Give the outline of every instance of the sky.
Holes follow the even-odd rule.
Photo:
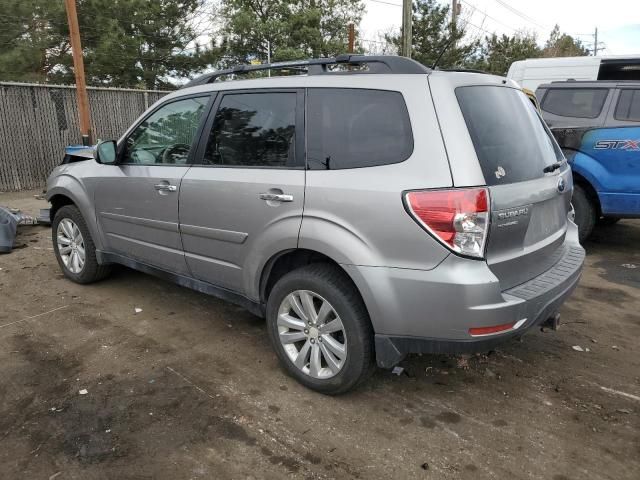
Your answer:
[[[640,54],[640,0],[609,0],[605,1],[587,0],[459,0],[462,6],[461,18],[466,19],[468,35],[475,37],[494,32],[513,35],[516,31],[526,31],[536,33],[540,44],[544,43],[555,24],[559,24],[561,31],[578,38],[591,49],[593,45],[595,28],[598,27],[598,54],[611,55]],[[364,0],[367,10],[361,24],[361,37],[366,45],[373,49],[377,45],[376,40],[380,40],[379,33],[399,28],[401,24],[402,0]]]

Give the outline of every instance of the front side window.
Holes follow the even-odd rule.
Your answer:
[[[403,96],[400,92],[359,89],[313,88],[308,90],[307,99],[307,158],[308,168],[314,170],[327,170],[369,167],[398,163],[407,159],[413,151],[413,138],[409,116]]]
[[[191,98],[175,101],[162,106],[141,123],[127,138],[123,155],[122,163],[147,165],[156,164],[172,164],[183,165],[187,163],[193,140],[199,125],[202,114],[209,100],[209,96]]]
[[[226,94],[221,100],[208,141],[203,162],[205,165],[259,167],[295,167],[295,123],[297,94],[293,92]]]
[[[608,94],[609,90],[605,88],[551,88],[544,97],[542,105],[542,109],[547,112],[560,116],[580,118],[597,118],[600,114]]]
[[[614,116],[615,120],[630,121],[640,121],[640,89],[625,89],[620,91],[620,92]]]

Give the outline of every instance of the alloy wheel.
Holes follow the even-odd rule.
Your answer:
[[[71,273],[78,274],[83,270],[86,258],[85,246],[82,234],[75,222],[68,218],[64,218],[59,223],[57,229],[57,246],[60,257],[64,265]]]
[[[289,358],[296,367],[304,373],[314,378],[325,379],[335,376],[344,366],[347,356],[347,339],[343,323],[333,306],[325,299],[319,295],[309,290],[297,290],[287,295],[282,301],[278,311],[277,325],[279,340]]]

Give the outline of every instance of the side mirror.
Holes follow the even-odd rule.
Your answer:
[[[112,165],[116,163],[117,157],[117,145],[115,140],[109,140],[98,143],[95,149],[94,157],[96,161],[101,164]]]

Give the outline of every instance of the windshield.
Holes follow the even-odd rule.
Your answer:
[[[525,94],[519,90],[500,86],[468,86],[456,88],[456,95],[478,157],[487,185],[491,186],[526,181],[544,176],[544,167],[565,159],[548,129]]]

